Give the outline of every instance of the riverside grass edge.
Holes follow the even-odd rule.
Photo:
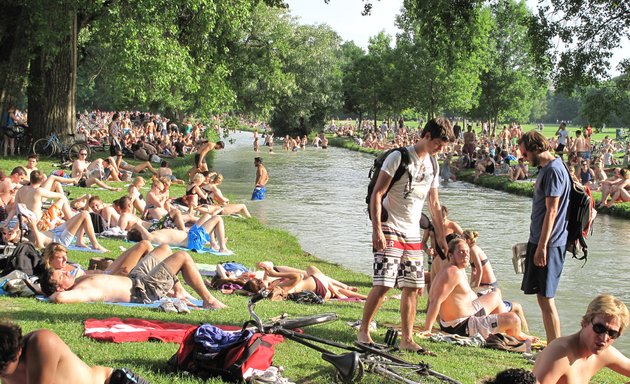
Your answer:
[[[97,342],[83,336],[83,321],[89,318],[137,318],[194,324],[206,323],[217,324],[242,325],[248,318],[246,296],[226,295],[213,291],[217,298],[227,304],[228,308],[218,311],[193,311],[190,315],[169,314],[142,308],[134,308],[102,304],[50,304],[30,298],[12,298],[0,295],[0,319],[17,322],[25,333],[42,328],[51,329],[61,337],[80,358],[90,365],[110,366],[115,368],[129,367],[154,383],[221,383],[219,379],[204,381],[184,374],[170,373],[166,361],[178,350],[178,344],[153,342],[116,344]],[[360,292],[368,294],[371,284],[371,277],[320,259],[302,250],[296,237],[285,231],[267,227],[256,219],[239,219],[227,217],[225,222],[230,248],[235,252],[233,256],[222,257],[206,254],[191,254],[196,262],[213,264],[224,261],[237,261],[251,268],[260,260],[270,260],[279,265],[289,265],[302,268],[312,264],[339,280],[359,287]],[[437,357],[422,357],[407,353],[401,355],[411,361],[426,361],[435,369],[464,383],[478,383],[502,370],[512,367],[532,368],[519,354],[419,340],[422,345],[436,353]],[[256,308],[257,312],[264,320],[285,313],[295,317],[325,312],[337,312],[339,321],[307,328],[308,333],[352,344],[357,333],[345,323],[361,319],[363,303],[329,302],[324,305],[309,305],[286,302],[261,301]],[[298,383],[330,383],[334,381],[334,371],[331,365],[323,361],[318,352],[288,340],[276,346],[274,364],[284,367],[284,376]],[[389,299],[375,316],[378,323],[399,323],[399,300]],[[72,198],[88,193],[98,195],[107,203],[127,193],[73,187],[68,187]],[[118,240],[103,239],[100,243],[110,251],[102,256],[116,257],[133,244]],[[190,166],[191,158],[170,160],[174,174],[181,178]],[[610,370],[595,376],[593,383],[617,383],[624,380]],[[86,266],[90,258],[102,255],[88,252],[70,251],[69,259]],[[26,158],[0,159],[0,169],[8,173],[16,166],[26,164]],[[47,173],[53,170],[53,161],[41,159],[37,168]],[[423,321],[427,297],[422,297],[419,302],[418,324]],[[386,382],[377,376],[367,374],[362,383],[381,383]],[[171,196],[176,197],[184,194],[184,186],[172,185]],[[375,340],[382,341],[387,328],[380,326],[374,335]],[[111,183],[122,188],[127,183]]]

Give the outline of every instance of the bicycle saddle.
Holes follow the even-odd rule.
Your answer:
[[[326,361],[332,364],[336,369],[340,377],[343,382],[349,383],[354,381],[357,370],[357,368],[360,364],[359,359],[359,354],[354,351],[341,355],[330,353],[322,353],[322,358]]]

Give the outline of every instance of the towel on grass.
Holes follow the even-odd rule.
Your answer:
[[[85,252],[100,253],[104,253],[103,251],[94,249],[94,248],[89,247],[85,247],[73,245],[71,245],[65,248],[69,251],[80,251]]]
[[[194,324],[186,324],[170,322],[165,322],[154,320],[109,318],[107,319],[86,319],[85,326],[84,336],[88,337],[101,341],[120,343],[127,342],[138,342],[155,341],[180,343],[188,330],[198,326]],[[238,326],[220,325],[216,326],[226,331],[233,331],[242,329]]]
[[[158,300],[147,304],[143,303],[139,303],[117,302],[90,302],[93,303],[106,304],[122,306],[127,307],[133,307],[154,308],[158,308],[162,301]],[[193,305],[199,309],[203,309],[203,301],[198,299],[193,300],[189,300]],[[50,302],[49,298],[39,294],[36,298],[37,300],[45,302]]]
[[[207,253],[219,256],[230,256],[234,254],[235,253],[231,251],[227,252],[220,252],[211,248],[207,247],[205,247],[201,249],[192,250],[187,248],[181,247],[171,246],[172,249],[178,249],[183,250],[189,252],[195,252],[200,253],[202,254]]]

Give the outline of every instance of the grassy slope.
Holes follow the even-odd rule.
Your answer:
[[[178,345],[151,342],[118,344],[96,342],[82,336],[84,320],[88,318],[129,317],[196,324],[204,322],[216,324],[241,324],[248,319],[245,297],[214,293],[230,307],[220,311],[196,311],[187,316],[161,313],[150,310],[99,304],[82,304],[54,305],[33,300],[0,297],[0,316],[17,322],[27,332],[40,328],[48,328],[57,332],[77,354],[89,364],[132,368],[154,383],[197,383],[202,381],[185,376],[165,372],[167,359],[177,350]],[[206,263],[235,260],[251,267],[259,260],[271,260],[275,263],[303,267],[314,263],[326,273],[350,284],[359,286],[361,292],[367,293],[371,285],[370,277],[318,259],[302,251],[295,237],[283,231],[266,228],[256,219],[247,220],[227,218],[226,224],[230,247],[236,254],[230,258],[193,254],[196,261]],[[435,368],[465,383],[473,383],[508,367],[531,367],[517,354],[423,341],[424,345],[439,356],[422,358]],[[304,315],[325,312],[337,312],[340,318],[337,322],[314,327],[308,332],[351,344],[356,334],[344,323],[361,319],[362,304],[333,302],[320,306],[299,305],[291,302],[275,302],[263,301],[257,307],[262,318],[269,318],[285,312],[291,315]],[[285,376],[298,382],[330,383],[332,370],[314,351],[292,342],[285,342],[277,347],[275,363],[286,367]],[[399,322],[399,300],[389,300],[377,314],[377,322]],[[131,244],[121,241],[103,240],[102,244],[112,251],[106,256],[115,257],[120,253],[120,247],[128,248]],[[83,252],[70,252],[70,258],[84,265],[96,254]],[[25,164],[24,160],[0,159],[0,170],[9,171],[16,165]],[[110,192],[92,189],[90,193],[99,194],[106,202],[122,196],[122,192]],[[620,382],[620,377],[607,372],[592,382],[598,383]],[[187,161],[172,161],[173,172],[181,175],[185,170]],[[41,161],[40,170],[52,171],[52,162]],[[382,341],[386,330],[381,327],[374,336],[377,341]],[[69,188],[73,197],[85,193],[85,189]],[[183,187],[173,187],[172,197],[183,194]],[[363,382],[382,382],[382,380],[368,376]],[[426,308],[426,300],[422,297],[419,308]],[[405,355],[410,360],[418,361],[420,357]],[[419,321],[425,316],[421,310]]]

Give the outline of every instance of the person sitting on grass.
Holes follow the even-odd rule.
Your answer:
[[[83,187],[90,187],[94,185],[112,191],[119,191],[122,189],[107,185],[103,180],[107,180],[111,174],[115,182],[116,181],[120,181],[119,176],[119,172],[115,165],[113,158],[101,159],[97,159],[91,163],[86,160],[87,156],[87,150],[81,149],[79,153],[79,158],[73,162],[72,169],[72,174],[73,178],[79,178],[78,186]]]
[[[206,249],[206,244],[210,243],[210,248],[214,251],[222,253],[228,253],[232,252],[227,248],[227,239],[225,235],[224,223],[222,218],[218,216],[213,216],[205,214],[187,231],[169,228],[159,229],[151,232],[139,223],[134,224],[127,234],[128,241],[135,241],[148,240],[156,244],[166,244],[171,246],[184,248],[197,251]]]
[[[131,271],[128,276],[120,276],[105,274],[97,274],[87,275],[77,278],[61,270],[48,269],[40,278],[42,292],[54,303],[114,302],[119,303],[151,303],[168,296],[171,291],[173,296],[181,299],[188,304],[192,305],[188,299],[188,295],[179,282],[177,275],[181,272],[186,282],[203,299],[203,308],[214,309],[224,308],[226,306],[215,298],[207,289],[193,259],[188,253],[181,251],[170,254],[170,248],[165,245],[159,247],[144,257]]]
[[[529,176],[529,169],[527,164],[525,164],[524,158],[518,158],[518,164],[514,166],[509,168],[508,174],[508,178],[513,182],[517,180],[526,180]]]
[[[145,185],[145,181],[142,177],[138,176],[133,181],[129,186],[127,190],[128,192],[128,196],[131,200],[131,202],[135,209],[142,213],[145,211],[146,206],[146,202],[143,198],[143,196],[140,190]]]
[[[170,183],[182,185],[186,184],[184,180],[177,179],[173,174],[169,164],[167,161],[163,160],[160,165],[160,166],[157,171],[157,176],[160,178],[166,178],[172,182]]]
[[[533,341],[536,339],[521,332],[521,319],[514,313],[507,311],[501,298],[497,292],[491,292],[479,297],[471,289],[465,269],[470,262],[470,248],[464,239],[456,238],[448,242],[448,256],[449,264],[443,267],[432,282],[425,322],[423,329],[427,332],[431,332],[434,324],[439,315],[439,324],[442,331],[463,336],[472,336],[479,332],[486,339],[489,334],[504,332],[521,340],[529,339]]]
[[[6,322],[0,324],[0,382],[7,384],[36,383],[116,384],[149,384],[149,382],[126,368],[116,369],[100,366],[89,366],[75,354],[71,351],[67,344],[53,331],[44,329],[36,330],[23,336],[20,326]]]
[[[131,204],[131,200],[128,196],[124,196],[119,199],[116,202],[117,207],[120,214],[120,217],[118,221],[118,225],[122,230],[127,231],[131,230],[135,224],[139,224],[151,232],[157,230],[169,228],[172,229],[178,229],[184,231],[186,230],[185,223],[180,215],[173,218],[168,214],[158,221],[152,222],[144,221],[142,220],[134,214],[134,209]]]
[[[495,161],[489,156],[487,152],[484,152],[480,160],[476,162],[475,167],[475,175],[474,180],[477,181],[481,175],[487,174],[489,175],[493,175],[495,171]]]
[[[210,179],[206,178],[207,183],[202,186],[202,189],[208,193],[208,199],[224,209],[220,213],[224,215],[237,214],[241,214],[248,219],[252,217],[245,204],[236,204],[230,203],[228,199],[221,193],[219,186],[223,180],[223,175],[219,174],[215,174]]]
[[[603,206],[610,208],[619,200],[622,202],[630,202],[630,169],[622,169],[620,173],[622,178],[621,182],[614,186],[610,191],[610,200],[606,201],[605,202],[602,198]]]
[[[625,304],[620,300],[610,295],[605,294],[598,296],[589,303],[586,313],[582,318],[581,328],[578,332],[571,335],[555,339],[542,351],[537,355],[534,365],[533,372],[539,384],[571,383],[588,383],[597,372],[606,367],[626,377],[630,377],[630,359],[612,345],[623,332],[630,322],[630,314]]]
[[[88,200],[88,207],[90,212],[93,212],[101,216],[105,222],[107,227],[113,227],[118,226],[118,222],[121,216],[113,205],[105,205],[99,196],[91,196]]]
[[[195,221],[198,219],[191,215],[182,215],[181,211],[172,205],[169,201],[170,198],[169,193],[170,182],[165,179],[161,179],[153,178],[152,186],[146,197],[146,207],[142,217],[148,220],[160,220],[167,216],[169,216],[176,223],[180,218],[185,221]]]

